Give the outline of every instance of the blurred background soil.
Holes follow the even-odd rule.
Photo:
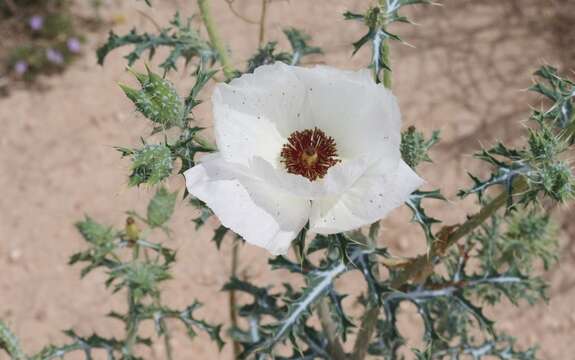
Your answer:
[[[72,327],[80,333],[121,334],[122,330],[114,320],[104,317],[111,309],[124,310],[123,296],[112,296],[103,284],[105,274],[97,272],[80,281],[79,268],[66,266],[69,255],[85,247],[72,224],[87,214],[105,223],[122,226],[127,209],[143,210],[153,190],[127,188],[128,164],[112,146],[131,146],[152,129],[136,113],[116,83],[133,81],[125,71],[125,50],[112,53],[104,67],[97,66],[94,51],[105,40],[108,24],[100,29],[87,34],[85,54],[62,75],[40,78],[41,87],[15,89],[0,101],[0,317],[19,335],[26,350],[33,353],[49,342],[61,343],[65,338],[60,331]],[[531,84],[531,74],[540,65],[549,62],[567,74],[575,66],[575,2],[571,0],[446,0],[443,7],[420,7],[409,13],[419,26],[400,25],[395,28],[414,48],[393,43],[394,92],[399,96],[405,127],[413,124],[429,133],[434,129],[442,130],[442,140],[432,153],[434,163],[421,166],[421,173],[432,187],[440,187],[452,202],[431,205],[430,213],[449,224],[461,221],[476,208],[472,200],[456,201],[456,189],[471,184],[465,171],[486,171],[471,155],[475,150],[499,140],[516,143],[523,135],[522,125],[536,99],[524,90]],[[515,308],[507,303],[489,313],[498,321],[499,328],[519,338],[522,346],[539,345],[541,359],[572,359],[575,352],[575,254],[573,208],[561,207],[552,210],[562,229],[560,261],[546,276],[550,283],[551,303]],[[197,299],[206,304],[198,313],[213,322],[228,322],[227,295],[219,291],[229,275],[230,241],[226,241],[220,254],[215,249],[208,226],[196,234],[191,220],[195,210],[181,201],[172,222],[174,237],[167,242],[179,251],[174,280],[168,284],[165,297],[172,305],[182,307]],[[312,34],[312,44],[321,46],[326,54],[314,57],[311,62],[346,68],[360,68],[369,61],[368,50],[351,57],[352,43],[364,33],[362,25],[344,21],[341,14],[347,10],[362,12],[369,2],[356,0],[274,0],[268,8],[265,40],[280,40],[280,46],[288,47],[280,30],[291,25]],[[124,19],[113,28],[122,34],[134,26],[153,31],[156,23],[165,25],[176,10],[187,16],[197,12],[195,1],[171,0],[155,1],[156,8],[148,9],[142,1],[111,1],[102,9],[105,21]],[[258,26],[241,21],[230,10],[225,0],[213,0],[214,13],[232,52],[235,65],[242,67],[258,45]],[[397,254],[414,255],[424,250],[424,240],[417,225],[409,224],[409,211],[401,208],[385,221],[380,242]],[[281,283],[286,273],[267,271],[267,253],[252,246],[241,246],[240,274],[259,284]],[[220,353],[203,333],[191,343],[179,334],[174,337],[177,359],[232,359],[230,345]],[[412,309],[406,308],[401,332],[416,338],[421,335],[421,323]],[[254,0],[234,0],[235,11],[257,20],[261,2]],[[188,89],[193,80],[179,72],[170,76],[180,89]],[[198,117],[209,125],[210,107],[208,102],[199,108]],[[345,275],[336,285],[352,289],[354,275]],[[144,357],[151,359],[164,358],[160,344]],[[82,16],[92,10],[79,0],[74,11]],[[183,189],[182,178],[169,183],[171,189]],[[354,307],[351,297],[345,305]],[[407,346],[421,346],[416,340]]]

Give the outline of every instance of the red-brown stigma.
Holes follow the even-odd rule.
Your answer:
[[[340,161],[337,157],[337,151],[335,142],[333,138],[327,136],[321,129],[315,128],[301,131],[294,131],[288,138],[288,143],[284,144],[280,155],[281,161],[284,165],[289,173],[300,175],[305,177],[312,181],[323,178],[327,173],[328,169],[336,164]]]

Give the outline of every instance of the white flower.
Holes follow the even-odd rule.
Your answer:
[[[200,163],[185,172],[188,191],[206,203],[226,226],[240,235],[249,243],[266,248],[273,254],[286,254],[292,241],[309,220],[311,233],[330,234],[351,230],[377,221],[404,202],[423,182],[401,159],[399,147],[401,120],[398,104],[391,92],[373,81],[368,70],[354,72],[325,67],[306,68],[277,64],[258,67],[253,74],[246,74],[228,84],[218,84],[212,96],[216,140],[219,152],[203,157]]]

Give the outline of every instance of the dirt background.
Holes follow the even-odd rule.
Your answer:
[[[0,101],[0,189],[0,317],[19,335],[26,350],[33,353],[49,342],[61,343],[65,339],[60,330],[72,328],[85,335],[93,332],[121,335],[119,324],[103,316],[113,309],[124,310],[123,296],[113,296],[103,287],[104,273],[95,273],[80,281],[79,269],[66,266],[69,255],[85,247],[72,224],[86,213],[103,222],[122,226],[127,209],[144,210],[152,190],[127,188],[128,165],[112,147],[134,145],[150,128],[136,113],[115,83],[133,81],[126,73],[122,51],[112,54],[103,68],[96,65],[94,50],[106,38],[106,29],[88,34],[85,55],[61,76],[41,79],[43,90],[17,89]],[[520,121],[525,121],[534,98],[524,91],[531,83],[531,73],[542,63],[554,64],[565,72],[575,66],[575,6],[572,0],[446,0],[443,7],[418,8],[410,13],[420,26],[399,26],[395,29],[416,48],[393,44],[394,90],[400,100],[405,126],[413,124],[427,131],[442,129],[442,141],[432,153],[435,163],[422,166],[421,175],[454,201],[456,188],[469,185],[465,170],[480,171],[481,167],[470,155],[483,144],[497,140],[516,141],[522,136]],[[570,360],[575,352],[575,244],[570,239],[575,232],[571,207],[561,207],[553,211],[562,228],[560,262],[546,275],[551,285],[551,303],[516,309],[506,305],[490,313],[498,320],[499,328],[519,337],[522,346],[539,345],[541,359]],[[218,291],[229,275],[230,241],[226,242],[220,254],[209,241],[209,228],[195,233],[190,220],[195,212],[181,202],[172,223],[175,236],[170,244],[178,249],[179,261],[175,268],[176,279],[169,283],[165,295],[171,305],[182,307],[197,298],[205,304],[198,314],[214,322],[227,322],[227,295]],[[364,31],[361,25],[343,21],[341,14],[346,10],[363,11],[368,1],[332,1],[276,0],[270,3],[266,26],[265,40],[281,39],[280,45],[286,45],[280,30],[285,26],[299,27],[313,36],[313,44],[321,45],[325,53],[312,61],[350,69],[366,65],[370,54],[365,50],[351,58],[351,45]],[[154,26],[145,14],[165,25],[176,9],[186,16],[197,12],[195,1],[160,0],[152,11],[139,2],[125,0],[108,3],[103,11],[104,20],[126,19],[114,29],[121,33],[134,26],[152,31]],[[224,0],[213,0],[214,13],[233,54],[234,63],[241,68],[257,46],[258,26],[244,23],[231,13]],[[423,250],[423,239],[417,226],[407,224],[409,212],[402,208],[386,220],[381,242],[397,254],[417,254]],[[251,246],[241,247],[240,273],[261,284],[281,282],[286,274],[266,271],[267,253]],[[230,345],[220,353],[204,334],[192,342],[177,334],[173,342],[178,359],[232,359]],[[472,201],[455,201],[434,207],[431,213],[449,223],[460,221],[475,208]],[[234,0],[235,10],[255,20],[259,16],[260,0]],[[408,335],[420,335],[418,317],[408,310],[401,329]],[[171,77],[181,89],[187,89],[192,81],[185,75],[174,73]],[[209,123],[210,111],[208,102],[197,113],[204,123]],[[145,358],[163,359],[162,347],[158,344]],[[354,276],[344,276],[337,286],[350,286]],[[183,181],[178,179],[169,184],[172,189],[182,189]],[[75,12],[88,13],[90,7],[79,4]]]

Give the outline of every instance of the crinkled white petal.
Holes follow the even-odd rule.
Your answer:
[[[309,200],[298,198],[272,188],[264,182],[251,178],[243,166],[226,162],[219,156],[210,156],[204,161],[185,172],[187,190],[193,195],[204,201],[220,220],[222,224],[240,235],[249,243],[265,248],[275,255],[286,253],[292,241],[307,222],[310,211],[310,204]]]
[[[259,66],[252,74],[245,74],[233,80],[229,84],[219,84],[216,89],[221,97],[222,103],[227,104],[239,111],[256,116],[261,116],[272,122],[285,137],[292,133],[293,123],[305,123],[299,114],[303,106],[306,93],[303,84],[294,71],[295,67],[278,62],[271,65]]]
[[[400,137],[401,117],[397,100],[389,90],[371,80],[367,80],[365,71],[352,76],[350,72],[324,67],[309,68],[295,67],[293,69],[304,84],[306,94],[302,115],[307,120],[303,127],[308,128],[316,126],[335,139],[339,155],[344,158],[350,158],[375,149],[383,152],[390,153],[399,147]],[[398,159],[400,154],[395,153]]]
[[[328,78],[345,78],[345,79],[363,84],[370,85],[374,84],[372,70],[365,68],[358,70],[346,70],[324,65],[318,65],[308,68],[304,68],[300,67],[293,70],[297,72],[310,70],[314,72],[320,73],[324,76]]]
[[[396,168],[399,160],[393,156],[382,156],[382,154],[370,152],[349,160],[345,160],[331,167],[323,178],[311,181],[305,177],[298,175],[289,173],[282,167],[274,167],[271,163],[260,157],[255,157],[250,164],[250,169],[254,175],[281,190],[299,197],[310,199],[314,199],[341,194],[349,188],[375,164],[386,169],[392,170]]]
[[[338,197],[329,197],[313,201],[310,219],[310,231],[322,234],[329,234],[352,230],[379,220],[384,217],[392,210],[403,204],[414,190],[421,186],[424,182],[405,162],[400,161],[399,165],[393,173],[382,173],[377,166],[368,174],[362,177],[347,191]]]
[[[271,162],[276,162],[278,158],[285,140],[278,132],[275,126],[269,121],[261,116],[255,116],[244,113],[226,104],[214,105],[214,115],[216,119],[215,133],[219,149],[224,159],[228,161],[248,165],[251,158],[255,156],[259,156]]]

